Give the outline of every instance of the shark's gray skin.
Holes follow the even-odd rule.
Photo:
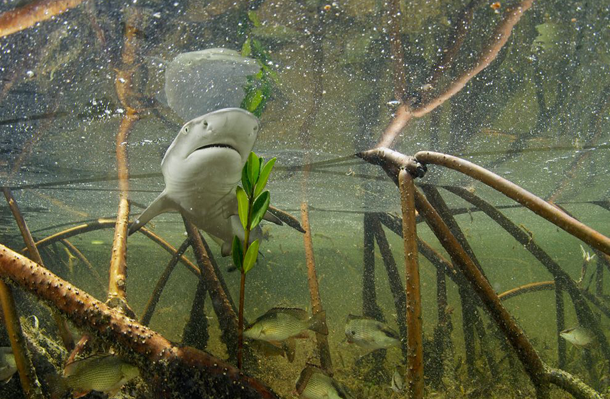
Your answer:
[[[244,231],[239,218],[235,191],[238,183],[241,179],[241,172],[254,145],[260,128],[259,120],[249,112],[238,108],[225,108],[204,115],[191,120],[184,125],[168,149],[161,163],[162,172],[166,186],[163,191],[130,227],[129,233],[132,234],[154,217],[164,212],[177,211],[221,243],[223,256],[229,255],[234,234],[244,241]],[[259,226],[250,235],[252,241],[261,237]],[[280,224],[279,220],[268,213],[265,218]]]

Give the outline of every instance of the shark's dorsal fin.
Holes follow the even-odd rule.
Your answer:
[[[130,235],[137,231],[149,221],[158,215],[165,212],[176,209],[174,202],[170,200],[165,189],[163,191],[145,210],[132,224],[129,229],[129,235]]]

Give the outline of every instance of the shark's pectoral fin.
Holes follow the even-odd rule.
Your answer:
[[[302,227],[298,219],[284,211],[280,209],[276,208],[270,205],[268,211],[265,216],[265,220],[273,221],[274,220],[267,219],[267,215],[272,214],[275,218],[302,233],[305,233],[305,231]],[[275,224],[281,224],[280,222]]]
[[[129,235],[130,235],[137,231],[149,221],[158,215],[162,213],[170,211],[175,209],[175,203],[169,199],[167,195],[166,190],[164,190],[145,210],[132,224],[129,229]]]

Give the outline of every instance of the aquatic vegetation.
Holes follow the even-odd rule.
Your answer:
[[[0,207],[0,295],[8,334],[0,327],[0,345],[12,345],[19,377],[0,385],[0,397],[42,398],[51,392],[46,375],[61,374],[65,360],[79,353],[114,353],[139,370],[141,378],[122,389],[122,397],[288,398],[296,387],[304,398],[323,396],[375,398],[537,397],[598,399],[609,392],[608,287],[608,92],[608,10],[605,2],[491,1],[426,0],[260,1],[93,2],[42,0],[23,5],[0,4],[0,178],[10,209]],[[180,125],[218,108],[239,106],[260,120],[256,151],[279,160],[269,184],[275,203],[301,215],[302,224],[271,206],[266,217],[288,223],[306,234],[297,236],[291,229],[246,233],[238,198],[253,199],[237,187],[251,147],[237,163],[172,167],[167,177],[158,172],[160,156],[174,154]],[[171,208],[183,215],[157,215],[154,231],[143,227],[127,238],[134,217],[164,189],[189,203]],[[349,313],[364,315],[377,323],[372,330],[388,341],[358,340],[375,351],[361,357],[363,349],[346,346],[345,319]],[[274,340],[251,339],[238,353],[239,323],[251,326],[246,335]],[[581,348],[567,342],[583,328],[587,345]],[[248,273],[248,301],[234,302]],[[217,202],[230,210],[219,217],[212,210]],[[221,140],[212,142],[218,152],[230,151]],[[228,258],[235,235],[241,247]],[[253,248],[265,235],[273,237],[263,247]],[[226,273],[232,261],[241,273]],[[216,180],[196,179],[209,172]],[[262,315],[249,323],[243,315]],[[57,310],[53,315],[38,300]],[[193,147],[195,155],[210,148]],[[76,352],[68,352],[80,336]],[[218,191],[218,198],[201,199]]]
[[[237,235],[233,236],[232,247],[232,254],[234,265],[241,271],[238,329],[238,368],[242,367],[242,357],[244,318],[245,282],[246,274],[252,269],[258,257],[260,241],[252,236],[252,230],[259,228],[258,226],[268,211],[270,202],[270,196],[269,191],[264,190],[276,159],[273,158],[266,162],[257,156],[254,152],[250,152],[247,161],[243,167],[241,177],[242,187],[238,186],[236,191],[239,219],[244,232],[243,238]]]

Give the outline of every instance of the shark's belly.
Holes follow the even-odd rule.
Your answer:
[[[233,234],[230,220],[230,216],[238,213],[235,197],[235,187],[226,187],[221,189],[217,186],[210,186],[216,188],[212,191],[201,189],[207,186],[205,184],[195,185],[191,184],[184,187],[173,187],[171,191],[171,199],[177,206],[182,214],[184,215],[199,228],[215,236],[224,240],[232,240]]]

